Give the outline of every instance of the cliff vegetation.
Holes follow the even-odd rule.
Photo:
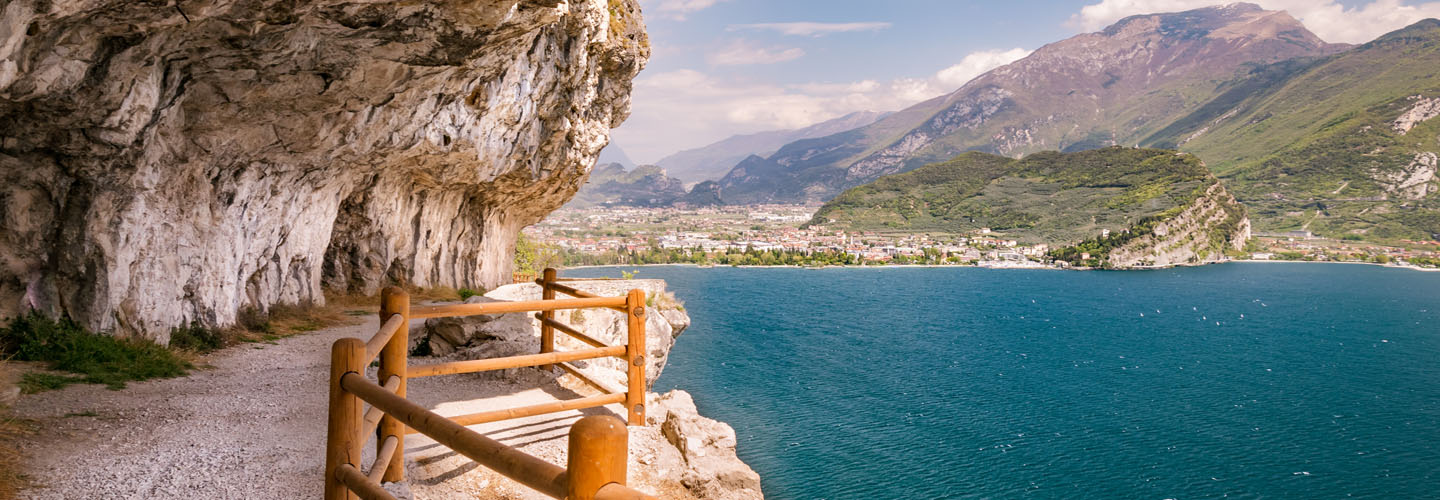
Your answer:
[[[1056,247],[1050,258],[1091,267],[1182,264],[1218,259],[1229,248],[1237,249],[1250,234],[1244,207],[1236,202],[1196,156],[1168,150],[1112,147],[1072,153],[1040,152],[1018,160],[976,152],[966,153],[945,162],[928,165],[909,172],[884,177],[842,193],[819,209],[810,224],[852,231],[974,233],[989,229],[1004,238]]]

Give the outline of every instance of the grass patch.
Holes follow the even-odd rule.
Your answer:
[[[68,375],[49,373],[33,372],[23,374],[19,383],[22,393],[29,394],[61,389],[73,384],[85,382],[86,377],[77,375]]]
[[[675,296],[673,292],[659,292],[655,293],[647,294],[646,306],[656,308],[662,310],[674,310],[685,311],[684,304]]]
[[[462,288],[457,291],[458,295],[462,301],[474,296],[481,295],[475,291],[468,288]]]
[[[91,333],[70,319],[55,320],[33,313],[15,318],[0,332],[0,349],[15,360],[44,362],[52,370],[72,373],[79,376],[51,375],[35,373],[26,374],[21,381],[22,388],[27,391],[47,390],[75,383],[89,383],[102,384],[113,390],[124,388],[127,382],[181,376],[194,366],[169,349],[147,341],[118,338]]]

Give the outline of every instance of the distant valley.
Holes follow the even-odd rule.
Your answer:
[[[1434,239],[1440,231],[1436,174],[1440,135],[1440,73],[1440,21],[1426,20],[1358,47],[1325,43],[1288,15],[1245,3],[1170,14],[1131,16],[1100,32],[1084,34],[1040,48],[1024,59],[982,75],[952,93],[882,117],[866,126],[790,142],[768,155],[753,154],[737,162],[721,179],[699,184],[678,200],[731,204],[821,202],[881,178],[949,160],[969,150],[1015,159],[1039,151],[1081,151],[1115,145],[1179,149],[1197,155],[1249,211],[1257,231],[1307,230],[1335,237],[1350,235],[1383,241]]]

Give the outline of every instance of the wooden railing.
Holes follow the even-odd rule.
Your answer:
[[[349,337],[333,343],[324,499],[394,499],[380,484],[404,480],[404,438],[407,433],[421,433],[486,467],[552,497],[585,500],[654,499],[625,485],[629,435],[624,422],[613,416],[585,416],[570,428],[567,468],[561,468],[472,431],[464,426],[624,402],[629,425],[643,425],[645,414],[645,294],[636,289],[621,297],[601,297],[558,284],[554,269],[546,269],[542,280],[542,300],[411,307],[407,292],[394,287],[383,290],[379,331],[368,341]],[[408,378],[479,372],[532,366],[560,367],[601,392],[598,396],[444,418],[406,399]],[[415,319],[523,312],[536,311],[543,327],[540,354],[412,366],[408,365],[408,322]],[[610,347],[553,317],[557,309],[610,308],[627,315],[627,345]],[[596,381],[568,364],[572,361],[607,357],[623,358],[627,367],[627,388],[622,392]],[[555,351],[554,332],[559,331],[592,346],[588,349]],[[376,456],[367,473],[361,471],[359,462],[370,435],[376,436]],[[366,367],[378,359],[377,382],[365,377]],[[555,299],[556,290],[577,298]]]

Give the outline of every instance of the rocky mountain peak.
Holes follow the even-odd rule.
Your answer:
[[[1113,37],[1137,34],[1156,33],[1168,36],[1185,37],[1203,37],[1214,31],[1237,24],[1244,24],[1277,12],[1267,11],[1257,5],[1248,3],[1233,3],[1178,12],[1134,15],[1124,18],[1099,33]]]
[[[1067,90],[1083,90],[1091,86],[1078,84],[1072,78],[1088,75],[1101,88],[1099,93],[1084,92],[1079,94],[1100,97],[1104,94],[1125,95],[1139,86],[1147,86],[1201,69],[1214,75],[1248,62],[1271,62],[1289,58],[1332,54],[1347,46],[1326,43],[1286,12],[1265,10],[1254,4],[1236,3],[1179,12],[1129,16],[1099,32],[1083,34],[1044,46],[1028,57],[979,77],[957,91],[950,99],[972,93],[986,86],[1000,86],[1015,91],[1017,86],[1040,90],[1052,85],[1065,85]]]
[[[1328,56],[1348,46],[1326,43],[1288,13],[1263,9],[1254,4],[1238,3],[1186,11],[1130,16],[1099,32],[1082,34],[1041,47],[1027,57],[977,77],[950,94],[903,110],[865,129],[787,145],[763,161],[752,158],[741,162],[720,182],[735,202],[821,199],[884,175],[901,172],[972,149],[1012,157],[1049,149],[1073,151],[1118,144],[1134,144],[1155,126],[1182,115],[1190,104],[1205,99],[1216,88],[1206,82],[1234,78],[1250,66],[1300,57]]]

